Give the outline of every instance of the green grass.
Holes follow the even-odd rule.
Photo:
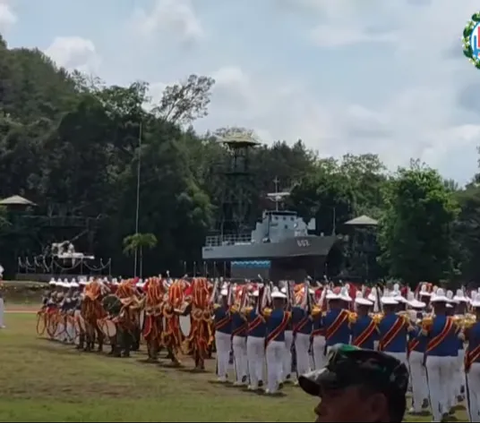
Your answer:
[[[145,364],[145,352],[138,352],[134,357],[126,359],[112,358],[102,354],[77,352],[73,347],[38,338],[35,333],[35,314],[6,314],[7,329],[0,331],[0,421],[21,422],[79,422],[104,422],[108,421],[127,422],[156,422],[161,421],[184,422],[239,422],[254,421],[297,422],[314,420],[313,409],[316,404],[315,399],[303,394],[299,388],[288,386],[284,389],[285,397],[272,398],[250,393],[237,388],[211,383],[214,376],[214,360],[208,360],[208,372],[199,374],[190,372],[193,362],[188,356],[183,359],[184,369],[169,368],[165,359],[161,359],[161,364]],[[430,421],[431,417],[426,416],[421,419],[407,421]],[[456,417],[464,422],[466,416],[463,412]]]

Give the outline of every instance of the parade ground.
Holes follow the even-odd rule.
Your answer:
[[[193,373],[191,358],[183,357],[184,368],[172,368],[167,366],[168,360],[162,359],[160,364],[147,364],[145,352],[140,352],[129,358],[112,358],[105,354],[78,352],[72,347],[36,337],[36,308],[26,306],[18,307],[8,304],[5,319],[6,329],[0,330],[0,421],[21,422],[79,422],[106,422],[110,421],[129,422],[154,422],[161,421],[184,422],[206,421],[223,422],[303,422],[314,421],[313,407],[317,404],[315,399],[307,396],[297,387],[286,385],[281,396],[273,398],[247,392],[240,388],[213,383],[215,360],[208,360],[208,371],[204,373]],[[460,409],[451,421],[465,421],[465,411]],[[431,421],[431,415],[418,418],[407,418],[407,421]]]

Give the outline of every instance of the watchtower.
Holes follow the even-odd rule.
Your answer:
[[[222,198],[218,231],[219,230],[221,236],[228,235],[238,236],[246,233],[251,230],[250,221],[252,212],[253,176],[250,170],[251,151],[260,144],[254,137],[253,131],[237,130],[231,130],[226,133],[219,141],[227,148],[228,159],[223,172],[224,178],[224,182],[221,199]]]

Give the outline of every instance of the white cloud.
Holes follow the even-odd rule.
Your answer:
[[[0,0],[0,33],[5,32],[11,28],[17,21],[17,17],[9,3],[5,0]]]
[[[78,70],[87,73],[94,73],[97,71],[101,61],[100,57],[97,53],[94,43],[90,40],[84,38],[73,36],[68,37],[59,37],[55,38],[51,45],[45,50],[45,54],[54,60],[58,66],[64,67],[69,70]]]
[[[163,32],[173,35],[183,43],[190,44],[204,37],[205,33],[200,21],[196,15],[192,2],[189,0],[156,0],[153,9],[148,11],[142,9],[138,9],[135,15],[134,22],[134,26],[137,31],[145,36],[151,37]]]

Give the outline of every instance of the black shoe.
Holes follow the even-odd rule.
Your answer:
[[[260,380],[258,383],[258,387],[261,388],[264,386],[264,382]]]

